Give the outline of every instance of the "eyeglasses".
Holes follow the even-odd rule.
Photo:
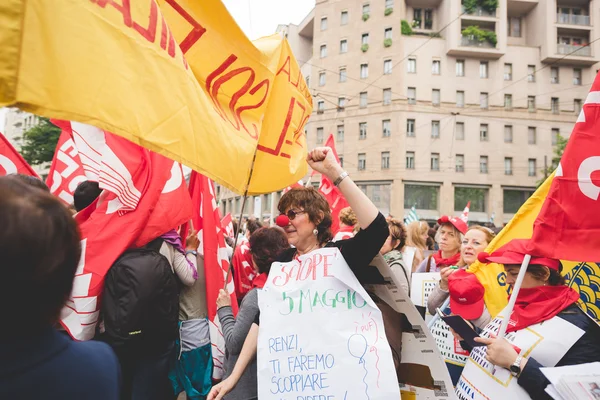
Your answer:
[[[295,219],[297,215],[304,214],[307,212],[303,211],[296,211],[292,209],[291,209],[287,211],[287,213],[281,215],[285,215],[288,217],[290,221]]]

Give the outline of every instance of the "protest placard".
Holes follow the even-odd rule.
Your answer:
[[[259,294],[260,320],[260,331],[258,341],[258,397],[262,400],[347,400],[352,399],[379,400],[400,399],[400,394],[390,345],[387,340],[382,313],[351,271],[337,248],[325,248],[310,253],[288,263],[276,263],[272,266],[267,283]]]
[[[440,279],[440,272],[430,272],[428,273],[414,273],[411,278],[411,293],[410,297],[414,305],[426,307],[428,298]],[[428,324],[433,316],[427,310],[425,320]]]

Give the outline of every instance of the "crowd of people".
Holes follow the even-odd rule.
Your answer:
[[[350,206],[339,213],[340,231],[332,232],[332,210],[322,194],[312,187],[294,188],[285,193],[278,204],[279,217],[274,227],[253,218],[233,223],[239,239],[227,241],[240,311],[234,313],[229,292],[222,288],[216,306],[225,344],[224,380],[217,384],[212,383],[212,362],[205,290],[204,260],[197,232],[191,230],[183,241],[174,227],[142,248],[127,250],[108,271],[102,302],[100,327],[94,341],[76,342],[60,327],[60,312],[70,296],[81,253],[79,230],[71,212],[37,179],[18,175],[0,177],[0,244],[3,278],[0,282],[0,309],[6,323],[0,343],[0,399],[174,399],[184,391],[188,399],[252,400],[258,398],[256,350],[261,319],[257,293],[264,287],[273,262],[286,263],[323,248],[336,248],[362,285],[383,280],[378,270],[367,266],[381,253],[403,290],[409,295],[413,274],[438,271],[441,276],[426,305],[432,315],[448,301],[452,314],[459,315],[478,333],[482,333],[493,319],[484,302],[485,288],[467,268],[476,262],[504,264],[509,286],[514,284],[525,255],[526,241],[514,240],[489,255],[485,251],[497,232],[485,226],[471,225],[453,216],[442,216],[433,227],[426,221],[405,222],[391,216],[385,217],[338,164],[328,148],[318,148],[308,153],[308,165],[334,182]],[[584,331],[555,364],[559,366],[600,361],[600,328],[577,305],[578,293],[564,284],[559,260],[533,257],[524,278],[507,333],[511,335],[557,316]],[[487,361],[509,371],[532,399],[548,398],[545,388],[549,384],[540,369],[548,364],[544,353],[521,354],[504,338],[484,335],[477,339],[485,348]],[[74,205],[76,213],[86,208],[102,193],[96,183],[84,182],[75,190]],[[149,332],[132,333],[131,327],[144,320]],[[448,368],[455,384],[467,370]],[[460,342],[464,350],[477,352],[465,342]]]

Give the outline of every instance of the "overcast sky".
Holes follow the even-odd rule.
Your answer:
[[[279,24],[289,24],[287,23],[299,24],[315,5],[315,0],[222,0],[233,17],[241,28],[251,40],[257,39],[261,37],[273,34]],[[0,132],[4,131],[6,109],[0,109]]]
[[[252,40],[275,33],[277,25],[290,23],[299,24],[315,5],[315,0],[222,0],[231,14],[248,37]]]

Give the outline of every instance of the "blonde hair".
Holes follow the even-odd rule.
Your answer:
[[[441,240],[441,228],[445,226],[450,227],[454,232],[454,236],[457,242],[457,246],[459,253],[461,248],[464,236],[452,223],[448,222],[443,222],[440,226],[437,231],[435,237],[435,241],[439,244]]]
[[[427,250],[427,245],[425,241],[422,236],[428,232],[429,226],[427,222],[423,221],[416,221],[407,225],[406,229],[407,231],[407,245],[417,248],[421,250]]]
[[[339,218],[340,222],[348,226],[353,226],[357,224],[357,218],[351,207],[346,207],[341,210],[339,214]]]
[[[486,242],[487,242],[488,246],[495,237],[495,233],[489,228],[479,225],[474,225],[470,227],[469,227],[467,231],[468,232],[472,230],[477,230],[483,233],[484,233]],[[458,265],[462,267],[467,266],[466,262],[463,259],[461,254],[460,260]]]

